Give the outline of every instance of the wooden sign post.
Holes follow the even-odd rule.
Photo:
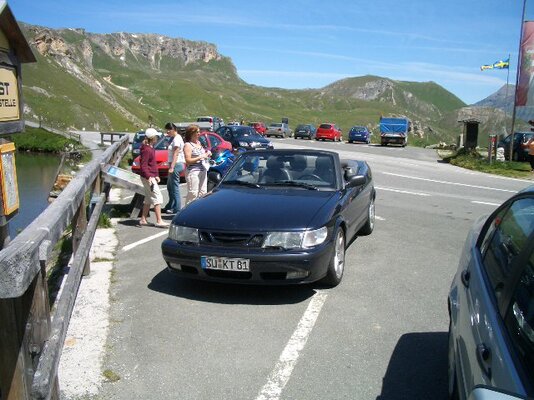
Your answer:
[[[15,162],[15,149],[14,145],[1,137],[5,135],[10,135],[20,133],[24,131],[21,65],[23,63],[35,62],[36,60],[19,26],[5,0],[0,0],[0,186],[1,190],[0,197],[0,249],[4,248],[10,241],[8,224],[9,220],[16,215],[19,207],[18,189]]]

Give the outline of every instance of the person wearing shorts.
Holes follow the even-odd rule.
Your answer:
[[[163,221],[161,217],[161,205],[163,202],[163,197],[158,184],[160,180],[158,173],[154,144],[158,141],[159,135],[157,131],[151,127],[145,130],[145,138],[140,149],[140,172],[141,180],[143,184],[145,192],[145,198],[139,225],[144,226],[149,225],[147,218],[151,206],[153,206],[156,217],[156,222],[153,226],[165,228],[169,225]]]

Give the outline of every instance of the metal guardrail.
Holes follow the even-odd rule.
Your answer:
[[[101,211],[106,199],[106,195],[100,170],[107,163],[117,165],[128,150],[128,137],[124,136],[108,148],[104,153],[81,170],[52,204],[0,252],[0,320],[2,324],[0,337],[0,400],[24,398],[43,399],[58,398],[57,370],[63,344],[82,275],[89,272],[88,255]],[[56,311],[51,317],[45,267],[53,249],[69,225],[72,225],[74,260],[60,296],[56,303]],[[89,190],[97,200],[88,222],[86,212],[86,194]]]

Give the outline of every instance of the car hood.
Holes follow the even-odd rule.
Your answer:
[[[264,143],[268,143],[271,142],[267,139],[263,137],[257,137],[244,136],[240,137],[236,137],[235,141],[252,142]]]
[[[339,193],[332,191],[315,191],[295,189],[259,189],[237,188],[221,188],[200,199],[193,202],[174,217],[173,223],[202,229],[223,230],[258,231],[287,230],[300,230],[308,228],[318,228],[329,222]]]

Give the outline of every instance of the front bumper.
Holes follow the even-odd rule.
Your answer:
[[[324,277],[333,254],[333,242],[329,240],[316,248],[296,251],[272,250],[253,248],[248,249],[199,245],[192,245],[182,244],[168,238],[162,242],[162,251],[163,257],[167,264],[169,271],[185,277],[203,280],[232,283],[271,285],[284,285],[314,282]],[[245,258],[250,260],[250,272],[211,270],[201,268],[200,257],[204,256],[211,256],[233,258]]]

